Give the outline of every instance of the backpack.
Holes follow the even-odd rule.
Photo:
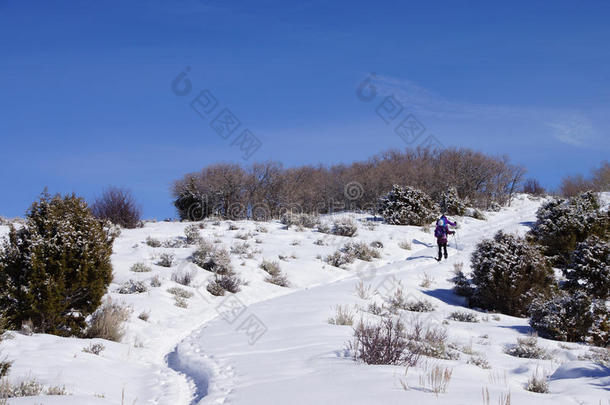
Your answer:
[[[437,226],[435,230],[434,235],[437,238],[441,238],[445,236],[446,236],[446,231],[444,227],[439,225],[440,226]]]

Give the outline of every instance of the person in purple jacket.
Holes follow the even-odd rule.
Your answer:
[[[438,251],[438,256],[435,260],[440,261],[442,258],[442,253],[444,253],[444,258],[447,259],[448,258],[447,247],[447,236],[456,232],[449,230],[449,225],[453,226],[453,227],[457,226],[457,222],[451,222],[444,214],[437,222],[434,234],[437,239]]]

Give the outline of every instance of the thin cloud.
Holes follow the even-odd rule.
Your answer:
[[[591,123],[586,117],[576,116],[561,122],[547,123],[547,125],[555,131],[555,138],[562,142],[570,145],[582,147],[587,145],[592,141],[595,136],[595,132]]]
[[[430,117],[448,122],[455,120],[474,123],[481,122],[497,122],[500,127],[524,126],[532,128],[532,134],[552,137],[560,142],[580,147],[589,146],[596,138],[596,131],[592,122],[587,115],[579,111],[562,109],[516,106],[491,105],[460,102],[449,100],[411,81],[382,75],[375,75],[372,81],[381,96],[393,96],[412,113]],[[547,129],[547,133],[539,134],[540,128]]]

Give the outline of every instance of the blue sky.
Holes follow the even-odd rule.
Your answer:
[[[404,148],[407,144],[394,131],[396,124],[410,113],[425,127],[425,137],[432,135],[446,146],[465,146],[493,154],[508,154],[513,162],[522,164],[547,187],[555,187],[564,174],[585,173],[610,155],[610,23],[610,3],[591,1],[434,2],[286,1],[233,2],[212,1],[0,1],[0,134],[1,138],[0,215],[20,216],[46,185],[51,192],[75,192],[90,200],[108,185],[130,187],[141,204],[145,217],[174,217],[169,188],[171,181],[214,162],[249,162],[273,159],[288,165],[351,162],[390,148]],[[198,116],[188,103],[205,88],[218,100],[217,110],[229,108],[242,124],[231,138],[223,139],[210,127],[211,118]],[[261,147],[246,161],[233,138],[247,128],[261,141]],[[179,97],[171,91],[171,83],[188,65],[192,92]],[[373,72],[376,98],[366,103],[355,95],[359,84]],[[401,115],[387,124],[376,111],[388,96]]]

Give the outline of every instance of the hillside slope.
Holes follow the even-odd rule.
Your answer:
[[[480,323],[448,322],[449,339],[461,353],[458,360],[429,360],[405,373],[404,367],[364,365],[353,361],[345,347],[353,333],[352,327],[331,325],[327,321],[337,305],[349,305],[356,318],[375,318],[366,314],[367,301],[381,303],[388,291],[399,281],[410,298],[427,298],[437,308],[424,321],[441,323],[452,311],[465,310],[462,300],[451,292],[450,274],[455,263],[463,262],[467,271],[470,253],[478,241],[500,230],[524,234],[540,203],[519,195],[511,207],[496,213],[487,213],[488,221],[459,217],[458,237],[450,240],[449,259],[439,264],[433,258],[436,254],[432,232],[415,227],[390,226],[367,220],[366,215],[345,213],[359,222],[358,234],[353,238],[331,236],[309,229],[285,229],[279,222],[259,223],[248,221],[206,221],[200,235],[217,246],[232,248],[232,265],[245,284],[238,294],[214,297],[204,288],[213,275],[190,262],[195,245],[184,246],[185,223],[147,223],[143,229],[124,230],[115,243],[112,259],[115,276],[107,298],[133,308],[122,343],[36,334],[29,336],[14,332],[0,344],[2,355],[14,361],[9,378],[12,382],[34,379],[46,386],[64,386],[69,396],[39,396],[10,399],[12,404],[148,404],[231,403],[238,404],[279,403],[345,403],[356,404],[440,401],[444,403],[480,403],[482,387],[488,388],[492,404],[500,394],[512,393],[513,403],[526,403],[530,401],[597,404],[607,396],[608,370],[589,362],[576,361],[588,348],[577,344],[563,345],[541,339],[539,343],[553,351],[553,360],[529,360],[510,357],[502,350],[530,331],[526,319],[478,314]],[[382,243],[381,257],[370,262],[356,261],[342,269],[326,264],[323,259],[351,240]],[[454,369],[447,393],[436,396],[421,386],[420,379],[438,363]],[[550,394],[534,394],[523,390],[524,383],[536,368],[551,375]],[[259,266],[263,259],[277,261],[291,286],[281,287],[265,282],[267,275]],[[175,305],[175,298],[167,289],[177,286],[192,294],[186,308]],[[117,291],[130,280],[143,282],[148,291],[123,295]],[[359,281],[380,291],[368,300],[359,299],[354,290]],[[487,370],[468,363],[473,351],[485,356],[492,368]],[[191,273],[193,280],[188,287],[172,281],[172,275]],[[157,264],[162,253],[174,253],[175,259],[170,269]],[[106,346],[99,356],[82,351],[93,342]],[[136,262],[150,266],[151,272],[129,271]],[[145,242],[151,236],[164,245],[154,248]],[[425,275],[433,281],[429,287],[419,287]],[[155,277],[161,286],[150,286]],[[400,381],[411,387],[406,392]],[[0,234],[6,233],[7,227],[0,227]],[[402,249],[409,242],[411,250]]]
[[[455,263],[468,263],[470,254],[478,241],[500,230],[522,234],[527,231],[528,222],[534,220],[536,205],[521,198],[511,208],[492,215],[487,223],[460,218],[458,250],[451,249],[450,259],[439,264],[430,258],[436,254],[436,248],[421,246],[398,260],[369,272],[354,274],[343,280],[252,305],[233,322],[231,312],[227,319],[217,319],[207,324],[186,339],[178,346],[177,355],[183,370],[199,384],[200,404],[226,403],[237,404],[312,404],[432,403],[469,404],[481,402],[482,389],[489,393],[492,403],[502,395],[510,394],[514,403],[595,403],[607,397],[610,376],[607,369],[590,363],[574,361],[583,348],[573,344],[561,347],[555,342],[540,339],[540,344],[553,354],[550,360],[521,359],[505,354],[503,350],[531,331],[526,320],[503,315],[495,317],[463,308],[463,300],[452,293],[451,272]],[[464,310],[476,314],[480,321],[476,323],[450,321],[445,325],[451,342],[460,358],[456,360],[427,359],[409,370],[396,366],[373,366],[354,362],[345,344],[352,339],[353,327],[331,325],[326,320],[335,313],[333,307],[339,304],[350,307],[356,320],[362,317],[372,320],[376,317],[366,313],[367,303],[382,301],[399,282],[409,299],[428,299],[437,309],[430,313],[402,313],[407,323],[418,317],[426,323],[441,323],[455,310]],[[436,397],[425,375],[437,365],[445,366],[453,372],[447,391]],[[540,374],[551,375],[550,394],[536,394],[524,390],[527,379],[538,370]],[[368,299],[359,298],[355,289],[361,281],[378,291]],[[468,363],[473,357],[487,359],[491,369],[484,369]],[[420,286],[424,273],[433,278],[432,285],[425,288]],[[262,325],[253,326],[251,315]],[[405,230],[406,235],[415,230]]]

